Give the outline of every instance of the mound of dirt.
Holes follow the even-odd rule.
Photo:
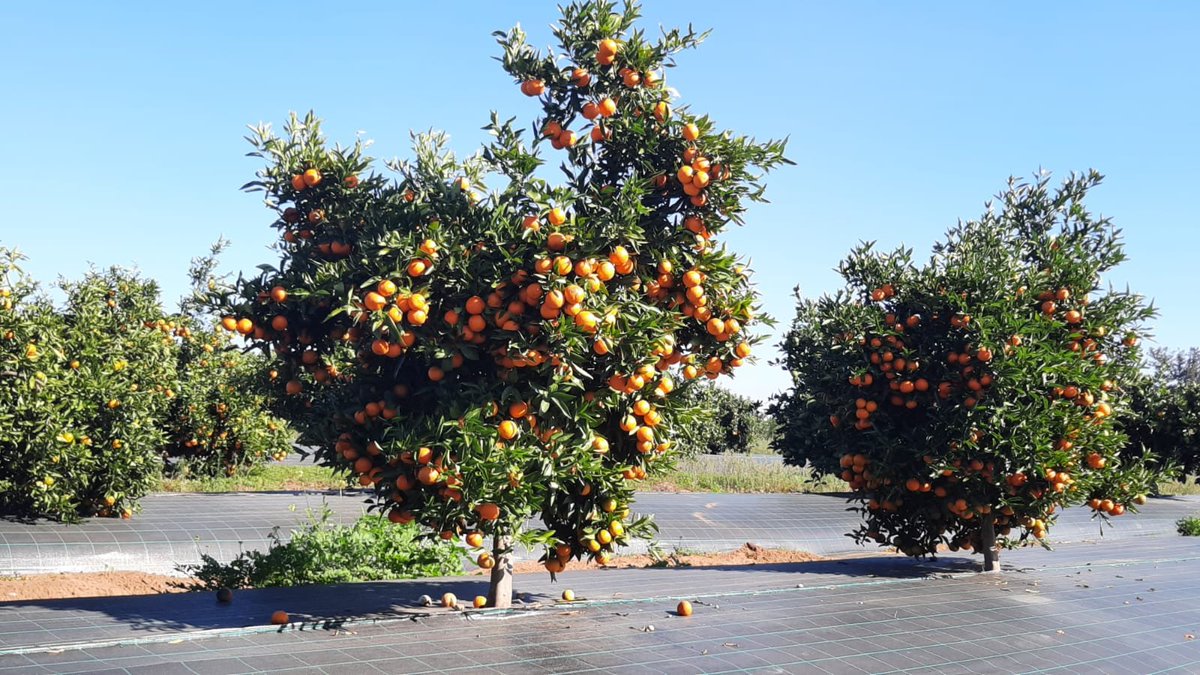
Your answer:
[[[732,552],[667,554],[665,558],[657,560],[649,555],[629,555],[615,557],[609,565],[602,567],[591,561],[584,563],[574,560],[569,567],[573,570],[586,569],[640,568],[663,567],[704,567],[738,565],[752,565],[762,563],[795,563],[822,560],[822,557],[807,552],[767,548],[748,542]],[[514,573],[546,573],[542,564],[536,561],[521,561],[514,566]],[[483,574],[482,570],[474,574]]]
[[[98,572],[94,573],[71,573],[39,574],[20,577],[0,577],[0,602],[66,598],[141,595],[182,592],[172,585],[185,580],[175,577],[135,572]]]

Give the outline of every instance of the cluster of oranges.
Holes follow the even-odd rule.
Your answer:
[[[853,429],[865,431],[873,428],[872,415],[879,411],[881,403],[911,411],[941,403],[974,408],[994,382],[994,375],[987,369],[993,357],[992,350],[986,347],[972,347],[962,342],[944,357],[948,367],[938,368],[914,353],[915,345],[905,334],[921,329],[923,319],[919,313],[903,317],[889,311],[884,318],[884,330],[878,334],[861,336],[858,340],[864,359],[863,366],[846,380],[862,394],[854,399],[854,409],[845,411],[853,418]],[[970,316],[954,314],[946,322],[955,330],[969,324]],[[838,427],[842,424],[843,414],[835,414],[830,417],[831,426]],[[932,321],[937,322],[943,318],[934,314]]]

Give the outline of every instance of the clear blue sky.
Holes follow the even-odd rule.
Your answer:
[[[678,2],[652,0],[645,5],[646,27],[692,24],[715,31],[700,50],[685,54],[667,79],[697,111],[709,111],[722,126],[762,138],[789,136],[792,166],[779,170],[769,181],[770,204],[752,209],[747,227],[728,236],[729,243],[752,257],[767,310],[787,326],[795,284],[811,295],[837,287],[834,265],[859,239],[914,246],[920,253],[959,217],[974,217],[1010,174],[1029,175],[1041,166],[1060,173],[1094,167],[1108,176],[1091,203],[1125,230],[1131,261],[1113,280],[1154,298],[1162,313],[1156,327],[1159,344],[1176,348],[1200,344],[1193,277],[1200,254],[1200,225],[1193,200],[1200,192],[1200,40],[1200,3],[1090,3]],[[556,12],[554,2],[320,3],[291,0],[285,3],[3,3],[0,7],[0,128],[1,245],[18,246],[32,257],[28,268],[41,280],[78,275],[89,263],[134,265],[161,283],[170,302],[184,292],[187,262],[221,234],[234,242],[225,263],[235,270],[268,260],[269,217],[256,196],[237,192],[258,167],[242,139],[246,123],[283,120],[289,111],[317,110],[334,140],[350,141],[359,130],[376,140],[375,157],[406,155],[409,129],[444,128],[461,152],[477,147],[489,109],[530,119],[535,107],[500,70],[490,32],[520,22],[542,46]],[[785,385],[786,377],[763,361],[729,385],[761,399]]]

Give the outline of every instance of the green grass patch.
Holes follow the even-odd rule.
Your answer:
[[[1196,516],[1190,516],[1181,519],[1176,523],[1179,534],[1186,536],[1200,536],[1200,517]]]
[[[227,477],[197,478],[163,478],[157,489],[162,492],[193,493],[298,491],[324,491],[341,489],[347,486],[347,480],[328,468],[316,466],[302,466],[269,464]]]
[[[351,525],[342,525],[332,520],[332,511],[327,505],[321,512],[308,511],[308,521],[292,532],[286,542],[277,528],[271,534],[272,542],[267,551],[244,551],[226,565],[205,554],[200,564],[180,565],[176,569],[192,578],[180,586],[193,590],[279,587],[404,579],[462,574],[465,552],[453,543],[437,539],[419,538],[420,529],[414,525],[397,525],[376,514],[365,515]]]
[[[674,471],[638,487],[647,491],[676,491],[730,493],[786,493],[841,492],[848,490],[846,483],[833,477],[816,480],[811,470],[777,463],[760,462],[746,456],[726,455],[719,456],[701,455],[680,460]]]

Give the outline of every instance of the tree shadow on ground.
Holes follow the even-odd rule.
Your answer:
[[[220,604],[212,592],[108,598],[86,598],[0,603],[0,654],[14,649],[117,641],[169,639],[184,632],[211,631],[235,633],[248,629],[261,631],[276,610],[288,611],[292,624],[279,630],[336,630],[349,624],[385,620],[461,620],[461,615],[439,606],[426,607],[418,600],[425,595],[437,602],[444,593],[454,593],[465,608],[475,596],[487,594],[487,578],[481,575],[446,578],[236,591],[232,603]],[[580,595],[612,603],[703,593],[748,592],[756,589],[812,587],[870,581],[874,579],[917,579],[939,574],[975,571],[977,564],[969,560],[912,561],[895,556],[871,556],[859,558],[780,564],[729,565],[710,567],[642,568],[587,570],[560,576],[557,585],[541,574],[516,575],[515,608],[552,604],[569,583]]]

